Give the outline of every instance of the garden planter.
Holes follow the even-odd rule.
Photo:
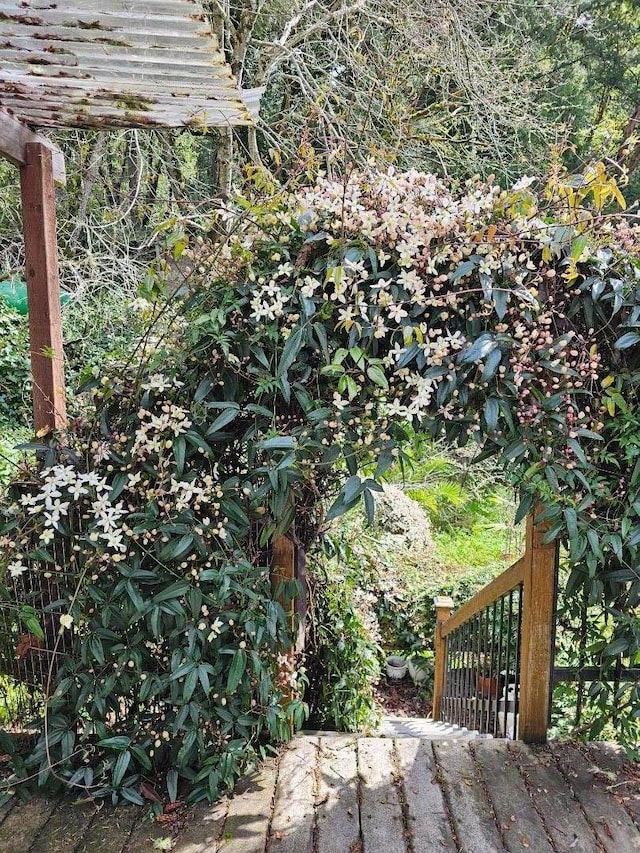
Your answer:
[[[413,660],[408,661],[408,671],[409,675],[414,682],[415,683],[421,683],[427,680],[431,671],[431,666],[427,661]]]
[[[386,658],[386,671],[389,678],[398,680],[404,678],[407,673],[408,665],[406,660],[399,656],[392,655]]]

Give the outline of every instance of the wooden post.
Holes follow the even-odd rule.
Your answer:
[[[282,581],[293,581],[296,576],[296,550],[293,541],[286,536],[280,536],[273,541],[271,565],[271,584],[274,596]],[[282,691],[284,702],[288,703],[294,698],[291,680],[291,675],[295,666],[295,651],[293,647],[285,651],[287,662],[282,664],[279,675],[279,686]],[[293,631],[295,616],[295,601],[277,597],[288,617],[288,625],[291,632]]]
[[[443,624],[450,616],[454,606],[453,600],[449,597],[435,597],[434,602],[436,613],[436,621],[434,643],[434,683],[432,717],[436,721],[441,720],[441,702],[444,691],[446,672],[446,653],[447,639],[442,637],[441,629]]]
[[[26,279],[28,296],[31,364],[32,370],[34,423],[36,432],[41,433],[63,428],[66,423],[66,408],[57,246],[54,175],[51,149],[41,143],[30,142],[25,145],[25,163],[20,167]]]
[[[543,543],[546,525],[535,525],[533,513],[527,521],[525,564],[523,588],[519,711],[518,720],[518,739],[530,743],[542,743],[546,742],[550,707],[555,638],[555,608],[558,555],[557,543]]]

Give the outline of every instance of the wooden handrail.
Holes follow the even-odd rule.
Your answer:
[[[449,636],[521,585],[519,665],[519,707],[517,725],[517,737],[525,742],[538,743],[546,740],[549,716],[555,636],[555,611],[557,562],[558,554],[557,544],[544,542],[546,526],[534,524],[534,514],[527,519],[526,546],[525,555],[461,606],[457,613],[451,614],[452,602],[448,599],[436,599],[435,660],[433,718],[439,720],[442,714],[442,699],[445,689]]]
[[[515,588],[524,581],[525,567],[525,557],[522,557],[467,601],[451,616],[441,626],[441,636],[445,637],[506,594]]]

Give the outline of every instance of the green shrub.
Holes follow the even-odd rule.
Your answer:
[[[309,686],[306,696],[310,711],[310,725],[315,728],[352,732],[366,731],[376,726],[379,715],[376,706],[373,690],[380,677],[381,650],[357,605],[357,592],[351,580],[333,565],[325,582],[320,580],[323,573],[310,571],[315,580],[313,585],[311,622],[309,627],[307,675]]]
[[[30,388],[30,365],[29,358],[28,325],[26,318],[10,307],[0,298],[0,423],[16,424],[28,424],[31,409]]]
[[[0,495],[3,488],[16,473],[16,465],[21,455],[20,451],[15,450],[17,446],[29,440],[29,430],[4,423],[0,420]]]

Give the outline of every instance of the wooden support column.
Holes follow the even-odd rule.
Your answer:
[[[283,581],[294,581],[296,576],[296,550],[293,542],[288,536],[280,536],[273,541],[271,565],[271,587],[274,595],[285,611],[289,630],[293,638],[293,633],[295,617],[295,600],[286,599],[277,595],[278,588]],[[282,692],[284,705],[295,699],[290,677],[295,668],[295,650],[293,646],[285,650],[286,662],[282,664],[279,674],[278,685]]]
[[[26,262],[25,266],[28,295],[31,362],[32,369],[34,422],[36,432],[44,432],[64,428],[66,421],[66,408],[57,246],[54,175],[51,149],[39,142],[25,144],[25,162],[20,168],[23,224]]]
[[[434,643],[434,683],[432,717],[435,721],[441,720],[441,702],[445,687],[446,667],[446,654],[447,640],[442,635],[442,626],[449,618],[454,606],[453,600],[449,597],[436,597],[434,601],[436,612],[436,621]]]
[[[518,727],[518,739],[530,743],[544,743],[547,737],[552,685],[552,670],[554,661],[556,582],[558,559],[558,548],[556,542],[545,544],[543,540],[547,526],[534,524],[534,513],[528,517],[527,523],[522,610],[521,670]]]

